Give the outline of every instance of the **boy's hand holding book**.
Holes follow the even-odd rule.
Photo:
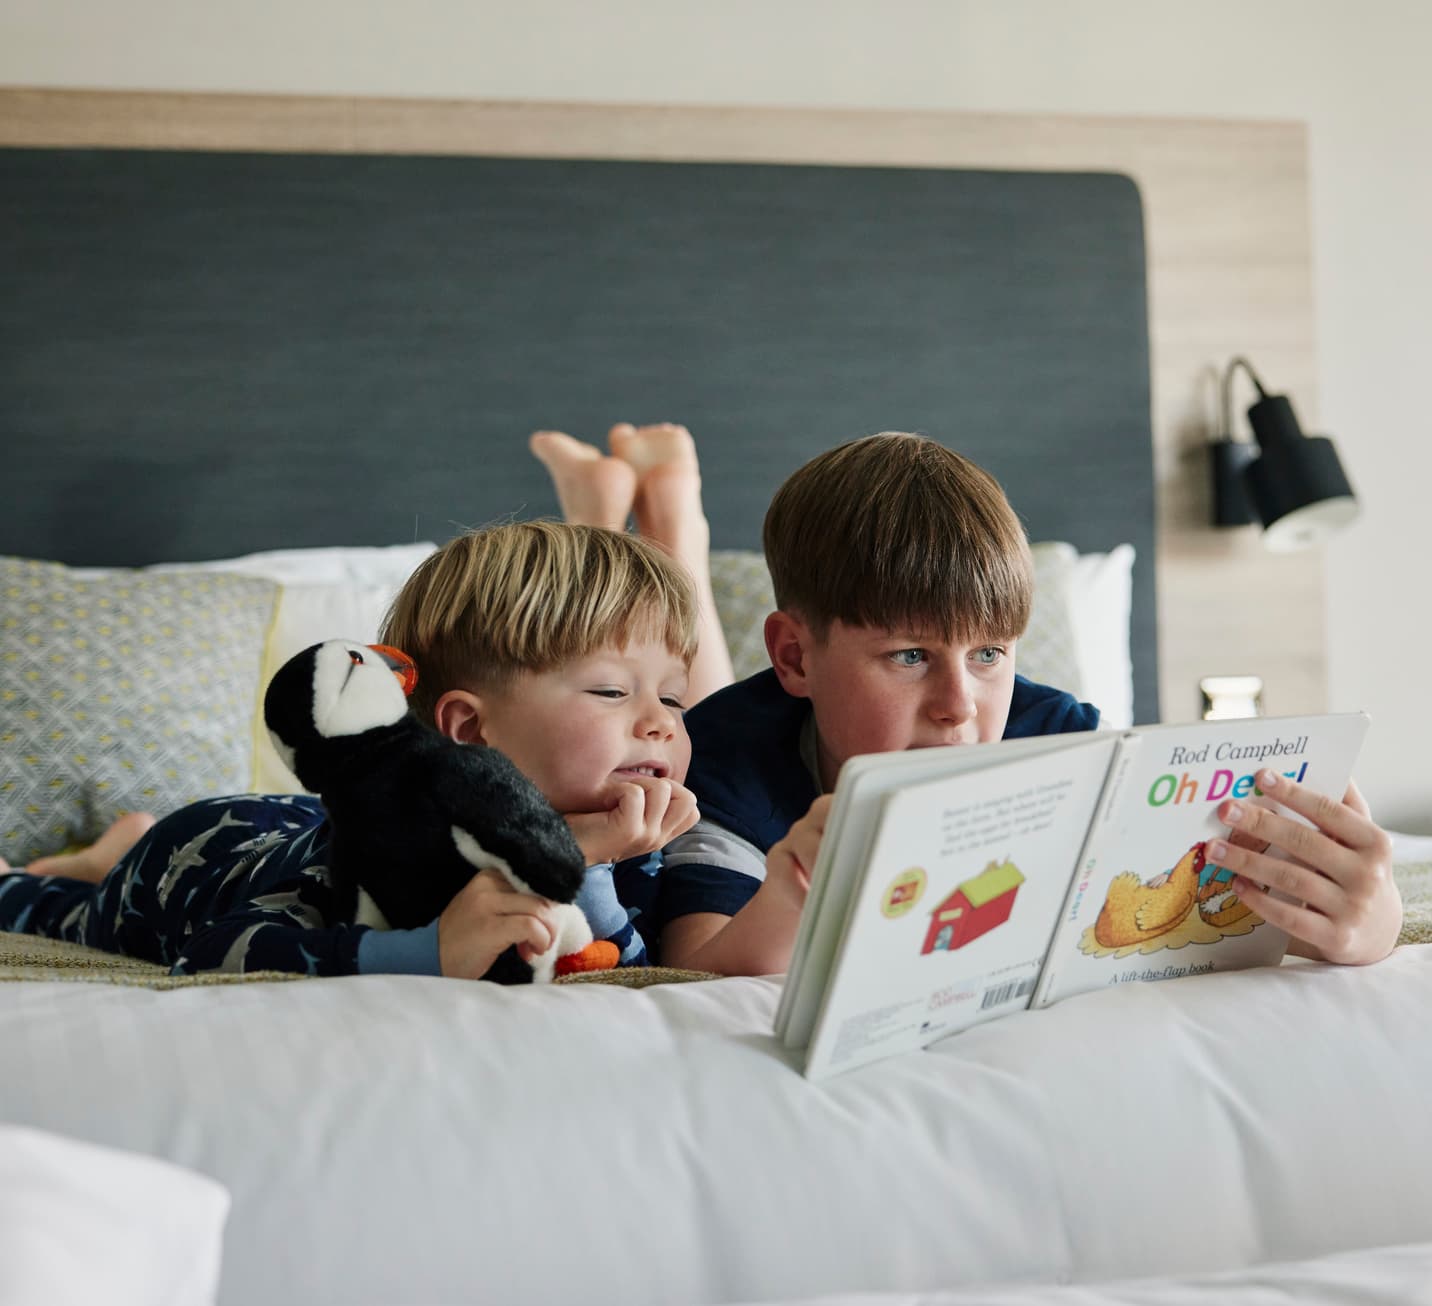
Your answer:
[[[1392,851],[1390,836],[1372,821],[1368,805],[1353,782],[1341,802],[1271,771],[1262,771],[1257,780],[1263,793],[1312,822],[1312,828],[1257,805],[1229,801],[1220,808],[1218,817],[1234,830],[1231,838],[1210,843],[1209,856],[1237,874],[1234,885],[1239,897],[1267,922],[1286,931],[1295,942],[1291,952],[1340,964],[1367,964],[1383,959],[1393,948],[1402,924],[1402,902],[1391,875]],[[1293,860],[1270,857],[1264,852],[1270,845],[1285,849]],[[1275,897],[1267,890],[1276,890],[1296,901]]]
[[[786,905],[798,916],[805,903],[833,797],[827,794],[816,799],[805,816],[792,826],[786,836],[771,847],[766,859],[766,877],[761,890],[776,904]]]
[[[663,956],[667,965],[734,975],[778,974],[786,969],[834,796],[828,795],[817,798],[808,811],[767,853],[765,878],[748,903],[733,918],[694,915],[681,918],[667,927],[662,937]]]

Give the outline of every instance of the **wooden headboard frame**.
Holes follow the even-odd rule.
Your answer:
[[[0,89],[0,145],[469,155],[718,162],[754,162],[1123,172],[1139,184],[1145,208],[1157,513],[1159,677],[1162,716],[1178,720],[1196,712],[1198,677],[1224,671],[1262,674],[1270,713],[1322,710],[1326,701],[1323,571],[1318,555],[1269,556],[1251,529],[1217,532],[1211,527],[1204,445],[1217,419],[1217,369],[1235,352],[1251,356],[1268,382],[1291,394],[1306,419],[1315,416],[1314,351],[1305,131],[1300,124],[857,111],[684,108]]]

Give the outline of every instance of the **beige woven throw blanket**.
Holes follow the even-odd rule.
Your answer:
[[[36,980],[94,982],[143,986],[154,989],[295,980],[302,977],[279,972],[173,976],[161,966],[120,955],[29,935],[0,933],[0,981]],[[1394,874],[1403,898],[1405,916],[1399,943],[1432,943],[1432,862],[1399,865]],[[655,967],[636,967],[565,977],[557,983],[604,983],[639,989],[654,984],[710,979],[716,977],[704,972]]]
[[[36,980],[110,983],[164,989],[197,986],[298,980],[305,977],[272,971],[231,974],[210,973],[194,976],[172,976],[164,967],[138,959],[35,936],[0,932],[0,981]],[[557,983],[604,983],[637,989],[654,984],[717,978],[709,973],[658,967],[635,967],[563,977]]]

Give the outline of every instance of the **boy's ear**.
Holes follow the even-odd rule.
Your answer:
[[[466,690],[450,690],[440,698],[434,708],[434,724],[440,733],[457,742],[467,744],[486,744],[482,734],[483,720],[483,706],[479,696]]]
[[[793,613],[778,610],[769,614],[764,624],[764,637],[769,659],[785,691],[792,696],[804,698],[810,696],[807,661],[813,637],[805,623]]]

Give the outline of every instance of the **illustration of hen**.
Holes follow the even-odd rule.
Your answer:
[[[1123,872],[1110,882],[1105,902],[1094,925],[1094,939],[1105,948],[1115,948],[1136,945],[1172,930],[1186,918],[1196,899],[1200,875],[1205,863],[1204,842],[1192,846],[1170,872],[1162,873],[1145,884],[1135,872]]]

